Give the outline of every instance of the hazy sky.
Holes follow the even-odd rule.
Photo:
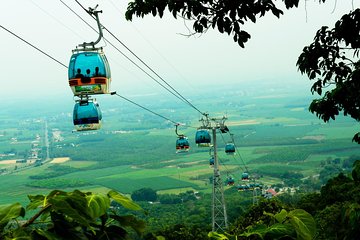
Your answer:
[[[124,15],[128,1],[112,0],[80,0],[85,7],[94,7],[97,3],[103,12],[100,16],[101,22],[127,46],[175,88],[185,95],[188,89],[195,89],[205,85],[230,84],[240,88],[242,82],[271,81],[285,81],[290,85],[298,86],[300,84],[310,86],[310,81],[298,72],[295,63],[303,47],[311,43],[316,31],[323,25],[333,26],[335,21],[354,7],[360,7],[360,0],[328,0],[326,4],[318,4],[318,0],[308,0],[305,12],[304,0],[302,0],[298,9],[287,10],[281,5],[285,13],[279,20],[272,15],[259,19],[256,24],[249,22],[244,27],[251,35],[250,41],[245,45],[245,49],[240,48],[228,35],[219,33],[216,29],[211,29],[204,35],[188,38],[181,35],[189,32],[187,28],[192,29],[192,23],[186,23],[180,19],[175,20],[167,13],[163,19],[155,18],[150,15],[143,18],[135,18],[132,23],[125,21]],[[59,0],[12,0],[2,2],[0,20],[1,24],[66,65],[68,64],[72,49],[82,42],[96,41],[97,35]],[[73,98],[67,80],[67,69],[27,45],[0,28],[2,48],[1,58],[2,88],[0,99],[6,102],[12,98],[31,97],[41,94],[45,98]],[[112,68],[112,89],[126,96],[141,90],[148,92],[164,92],[161,88],[110,45],[101,41]],[[96,27],[95,21],[91,18],[72,0],[61,0],[94,27]],[[130,58],[134,59],[128,51],[105,31],[104,36]]]

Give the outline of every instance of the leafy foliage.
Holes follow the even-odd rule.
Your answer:
[[[225,0],[221,1],[209,0],[187,0],[183,1],[173,0],[134,0],[128,4],[127,11],[125,15],[126,19],[131,21],[134,15],[138,17],[143,17],[150,13],[154,16],[158,15],[160,18],[163,17],[166,6],[175,19],[178,15],[185,19],[193,21],[193,28],[196,33],[204,33],[210,28],[217,28],[220,33],[225,33],[233,36],[233,40],[239,44],[239,46],[244,47],[244,45],[250,38],[250,34],[243,29],[242,25],[244,25],[246,21],[256,22],[257,18],[263,17],[266,13],[270,12],[275,16],[279,18],[284,12],[276,6],[273,0],[262,1],[258,0],[248,1],[241,1]],[[282,0],[284,3],[286,8],[298,7],[299,0]],[[323,2],[326,0],[319,0],[319,2]]]
[[[353,169],[352,174],[353,179],[355,182],[359,182],[360,180],[360,160],[356,160],[353,165]]]
[[[357,182],[356,177],[353,179],[341,173],[337,176],[329,180],[326,185],[321,188],[320,194],[314,193],[304,195],[298,203],[297,206],[306,210],[313,214],[317,224],[318,230],[318,234],[317,239],[356,239],[360,232],[358,227],[360,223],[360,208],[359,204],[360,196],[360,188]],[[352,175],[356,176],[358,170],[358,166],[355,161]]]
[[[163,239],[180,239],[184,240],[203,239],[208,239],[207,235],[209,230],[203,227],[199,227],[195,225],[190,226],[183,224],[177,224],[173,226],[169,226],[162,230],[155,233],[149,234],[144,237],[145,240],[155,240],[159,239],[159,236],[163,237]]]
[[[345,15],[337,21],[334,28],[330,29],[324,26],[317,32],[313,43],[305,47],[298,59],[297,65],[300,72],[307,75],[309,79],[315,81],[311,89],[312,92],[323,96],[319,99],[313,100],[310,105],[309,110],[314,113],[326,123],[331,119],[335,120],[336,116],[342,111],[345,116],[348,115],[358,121],[360,120],[360,96],[359,92],[360,86],[360,62],[358,58],[360,43],[359,37],[360,25],[360,9],[357,9]],[[360,132],[353,136],[353,141],[360,143]],[[323,92],[329,85],[334,86],[323,93]]]
[[[234,228],[229,236],[237,236],[244,237],[248,239],[280,239],[284,238],[289,239],[313,239],[316,233],[316,225],[313,217],[303,209],[296,209],[289,211],[282,209],[276,211],[280,206],[278,201],[264,201],[257,207],[261,206],[265,207],[262,213],[258,212],[254,208],[249,211],[255,218],[242,220],[243,223]],[[222,236],[211,236],[220,240]],[[242,225],[249,219],[248,225]],[[266,209],[272,211],[267,213]],[[253,214],[257,212],[257,214]]]
[[[1,229],[5,227],[11,220],[20,216],[23,217],[25,216],[25,209],[18,203],[16,203],[11,205],[5,206],[0,206],[0,227]]]
[[[333,165],[330,165],[326,166],[321,170],[319,175],[319,179],[322,184],[326,184],[331,178],[336,177],[340,172],[341,174],[342,170],[339,166]]]
[[[66,192],[55,190],[46,195],[28,196],[30,201],[26,208],[28,211],[33,210],[39,210],[31,218],[21,224],[18,218],[25,216],[25,209],[18,203],[6,206],[0,207],[0,239],[126,239],[128,234],[126,227],[130,227],[140,234],[144,231],[144,221],[137,220],[134,216],[120,216],[109,210],[111,201],[115,201],[125,207],[135,210],[140,210],[140,207],[129,199],[117,192],[111,191],[107,194],[96,194],[89,192],[86,193],[76,190],[72,192]]]

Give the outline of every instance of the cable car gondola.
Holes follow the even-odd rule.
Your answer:
[[[81,44],[74,50],[70,60],[68,71],[68,80],[74,96],[79,96],[97,94],[103,94],[110,93],[110,89],[111,77],[109,64],[102,48],[94,46],[99,43],[103,36],[102,29],[98,14],[103,11],[96,11],[96,5],[95,9],[89,8],[88,13],[96,18],[99,32],[99,35],[96,41],[90,42],[85,42]]]
[[[243,172],[245,173],[242,173],[241,179],[244,181],[249,181],[249,174],[247,172]]]
[[[235,152],[235,147],[234,143],[227,143],[225,146],[225,153],[229,155],[233,155]]]
[[[187,152],[189,151],[190,147],[188,139],[184,134],[179,134],[178,131],[178,125],[179,127],[180,123],[178,123],[174,125],[176,126],[175,132],[178,137],[178,139],[176,141],[176,153]]]
[[[101,26],[98,14],[103,11],[96,11],[97,5],[94,9],[90,8],[87,12],[96,19],[99,31],[99,35],[96,41],[83,43],[78,45],[75,50],[72,51],[72,55],[70,59],[68,70],[68,81],[74,96],[81,98],[76,101],[73,112],[73,121],[76,131],[95,130],[100,129],[102,116],[98,103],[89,98],[89,95],[110,93],[110,87],[111,77],[109,64],[101,47],[94,46],[99,43],[103,36],[102,31],[102,26]]]
[[[178,139],[176,141],[176,153],[187,152],[188,152],[190,148],[189,145],[188,138],[183,135],[179,135]]]
[[[244,191],[249,190],[249,186],[244,184],[239,185],[237,187],[238,191]]]
[[[206,147],[210,146],[211,142],[211,137],[208,131],[209,130],[204,129],[200,129],[196,131],[195,142],[199,147]]]
[[[256,189],[260,189],[260,191],[263,187],[263,185],[259,183],[255,183],[255,187]]]
[[[209,160],[209,165],[212,166],[214,165],[215,161],[214,157],[212,156]]]
[[[76,49],[72,55],[70,59],[68,74],[69,84],[74,95],[76,96],[98,94],[106,94],[110,92],[110,88],[111,78],[110,68],[106,57],[102,49],[103,48],[98,49],[94,48],[86,49],[85,48],[81,50]]]
[[[75,128],[75,130],[80,131],[92,130],[96,130],[100,129],[101,125],[102,116],[98,103],[92,100],[88,99],[84,100],[80,100],[76,102],[74,107],[73,114],[73,121]]]
[[[226,184],[227,186],[231,186],[234,185],[235,181],[233,177],[232,176],[228,176],[226,180]]]

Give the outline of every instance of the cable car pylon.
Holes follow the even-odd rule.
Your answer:
[[[200,136],[203,136],[204,130],[208,131],[211,130],[212,132],[212,144],[214,164],[213,175],[212,198],[212,232],[225,232],[225,230],[228,226],[226,207],[224,196],[223,184],[220,173],[219,167],[219,163],[217,151],[217,142],[216,133],[218,129],[222,132],[228,130],[224,123],[227,118],[226,117],[218,118],[213,118],[209,119],[208,114],[205,114],[206,119],[199,119],[204,123],[198,130],[196,135],[196,140],[198,145],[204,142],[207,143],[207,138],[198,138],[200,130],[201,132]]]

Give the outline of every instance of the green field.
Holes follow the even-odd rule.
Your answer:
[[[50,160],[42,165],[10,164],[0,165],[3,172],[0,176],[1,188],[0,204],[18,201],[26,204],[28,194],[46,193],[54,189],[70,190],[75,189],[107,191],[105,189],[114,189],[127,194],[144,187],[150,187],[161,193],[177,193],[191,189],[197,191],[211,193],[210,178],[214,171],[209,165],[209,148],[197,148],[194,143],[196,128],[201,124],[191,108],[162,99],[154,102],[142,100],[141,104],[147,105],[151,102],[151,109],[172,119],[186,123],[188,127],[180,126],[179,132],[188,136],[192,149],[187,153],[175,154],[175,128],[173,124],[134,106],[105,101],[103,107],[104,125],[101,130],[92,132],[72,132],[71,110],[59,107],[57,112],[45,106],[36,113],[24,111],[23,115],[9,111],[0,116],[2,127],[0,131],[1,153],[0,161],[29,158],[34,148],[36,136],[42,137],[37,140],[39,158],[44,159],[46,155],[45,140],[45,121],[48,131]],[[357,132],[358,124],[350,119],[341,117],[327,125],[306,111],[309,100],[296,93],[279,98],[261,98],[267,95],[265,90],[259,93],[249,91],[248,96],[239,96],[236,91],[230,91],[226,94],[221,92],[213,92],[211,96],[195,99],[200,109],[211,109],[211,114],[218,113],[218,118],[226,113],[230,129],[237,147],[237,155],[231,156],[224,153],[224,145],[231,140],[231,135],[218,132],[217,139],[220,168],[223,179],[231,174],[239,184],[241,174],[246,171],[259,177],[258,181],[270,185],[282,182],[282,176],[289,174],[301,174],[304,178],[319,175],[324,163],[334,159],[339,159],[340,163],[351,157],[360,157],[360,149],[357,144],[351,142],[352,136]],[[52,158],[70,157],[70,160],[62,163],[49,163]]]

